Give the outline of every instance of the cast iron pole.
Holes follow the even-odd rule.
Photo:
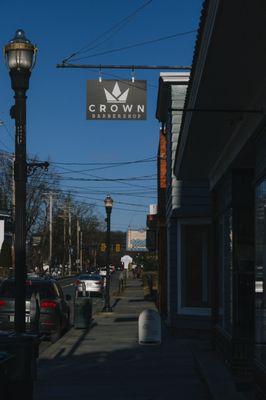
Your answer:
[[[10,71],[11,82],[15,95],[15,105],[11,109],[11,115],[15,120],[15,155],[14,170],[15,192],[15,332],[20,333],[25,332],[25,305],[26,295],[25,290],[27,269],[26,268],[26,189],[27,173],[26,150],[26,92],[29,86],[30,71],[26,70]]]
[[[110,226],[111,212],[111,208],[106,208],[106,213],[107,217],[106,220],[107,224],[106,237],[106,242],[107,246],[106,251],[106,262],[107,266],[106,275],[106,283],[105,298],[105,302],[104,311],[109,312],[113,311],[110,305]]]

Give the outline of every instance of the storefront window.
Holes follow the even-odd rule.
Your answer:
[[[265,180],[259,184],[256,189],[256,202],[255,217],[256,221],[255,228],[255,246],[256,251],[255,274],[255,350],[256,358],[265,363],[266,361],[266,289],[265,285],[266,281],[266,180]]]
[[[182,225],[182,252],[181,250],[182,257],[182,307],[205,307],[209,306],[209,259],[209,226],[205,225]]]

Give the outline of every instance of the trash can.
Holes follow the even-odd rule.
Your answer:
[[[10,368],[10,364],[14,356],[9,353],[4,351],[0,351],[0,392],[3,397],[0,398],[7,399],[8,399],[8,380]]]
[[[1,358],[0,375],[0,386],[1,400],[8,400],[18,398],[23,393],[27,393],[27,400],[32,400],[34,396],[34,382],[37,376],[37,361],[39,342],[37,335],[24,333],[20,334],[12,333],[6,335],[1,333],[0,336],[0,352],[2,356]]]
[[[80,329],[88,328],[90,325],[91,320],[92,316],[92,299],[88,297],[77,297],[75,298],[74,309],[74,328],[82,328]]]
[[[147,309],[143,311],[142,311],[140,315],[139,314],[138,324],[139,340],[139,344],[160,344],[161,342],[161,319],[159,314],[158,311],[151,309]]]

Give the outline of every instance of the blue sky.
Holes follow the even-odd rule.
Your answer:
[[[112,229],[145,228],[149,204],[156,204],[156,165],[155,158],[158,146],[159,124],[155,117],[158,88],[159,71],[135,71],[135,79],[147,80],[147,120],[131,122],[123,121],[86,121],[86,79],[98,79],[99,71],[66,69],[57,69],[56,65],[72,53],[87,45],[101,34],[148,1],[140,0],[48,0],[44,1],[28,0],[1,0],[0,11],[2,16],[0,41],[1,48],[11,39],[18,28],[24,29],[26,35],[38,48],[37,62],[31,76],[27,107],[27,150],[30,155],[37,155],[42,160],[48,159],[57,163],[109,163],[131,161],[153,158],[151,162],[139,163],[121,167],[116,167],[62,175],[86,178],[91,174],[106,178],[122,178],[151,175],[151,180],[134,182],[137,186],[132,186],[132,180],[121,183],[63,181],[62,189],[67,190],[73,188],[79,196],[78,200],[95,204],[98,215],[104,215],[103,200],[108,193],[115,199],[112,217]],[[118,32],[100,46],[82,56],[89,55],[198,28],[202,0],[153,0]],[[78,61],[80,63],[100,64],[161,65],[191,65],[196,33],[189,35],[109,54],[94,56]],[[13,122],[9,116],[9,109],[13,102],[13,95],[7,70],[3,58],[0,64],[0,120],[3,120],[8,131],[0,126],[0,149],[14,151],[14,145],[10,134],[14,132]],[[111,70],[102,71],[103,79],[117,79],[105,73],[116,75],[121,79],[131,79],[131,71]],[[100,165],[69,166],[56,164],[57,172],[69,172],[61,167],[74,170],[95,169]]]

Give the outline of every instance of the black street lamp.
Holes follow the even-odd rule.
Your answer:
[[[104,201],[105,205],[106,213],[107,217],[106,220],[107,224],[106,239],[106,246],[107,244],[106,251],[106,263],[107,267],[106,274],[106,281],[105,300],[105,304],[103,310],[105,312],[112,312],[112,309],[110,305],[110,223],[111,215],[113,204],[113,199],[109,196],[107,196]]]
[[[16,31],[15,37],[4,47],[4,53],[6,62],[11,80],[11,85],[14,92],[15,105],[11,107],[10,113],[11,118],[15,119],[15,154],[14,169],[15,191],[15,288],[15,332],[20,333],[25,332],[25,307],[26,265],[26,189],[27,173],[26,150],[26,92],[29,86],[29,79],[36,60],[36,47],[26,38],[23,30],[20,29]]]

